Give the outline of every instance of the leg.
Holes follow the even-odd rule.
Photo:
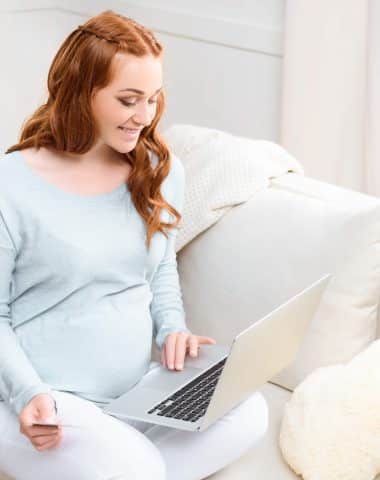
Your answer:
[[[203,432],[188,432],[156,425],[145,430],[145,435],[156,445],[165,461],[167,473],[167,480],[201,480],[221,469],[231,463],[257,444],[262,438],[267,430],[268,420],[268,407],[265,399],[260,392],[256,392]]]
[[[65,427],[62,441],[57,448],[38,452],[27,437],[20,433],[18,419],[5,402],[0,402],[0,472],[18,480],[68,480],[127,480],[135,480],[165,479],[165,464],[157,448],[140,432],[128,423],[122,422],[105,413],[93,403],[68,393],[53,391],[57,403],[59,416],[64,422],[77,425],[77,428]]]

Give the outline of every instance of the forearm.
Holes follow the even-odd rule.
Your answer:
[[[51,390],[50,386],[44,383],[38,375],[30,361],[23,350],[17,337],[8,321],[0,316],[0,395],[11,407],[18,415],[32,397],[40,393],[49,393]]]

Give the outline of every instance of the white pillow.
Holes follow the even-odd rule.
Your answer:
[[[294,391],[285,408],[279,438],[279,445],[284,458],[291,468],[305,480],[372,480],[380,471],[380,350],[380,339],[347,363],[317,369],[304,380]]]
[[[179,251],[178,262],[186,314],[189,327],[192,331],[211,336],[219,343],[230,343],[237,334],[328,272],[333,274],[319,308],[310,325],[295,360],[271,381],[292,390],[315,368],[349,360],[376,338],[377,318],[380,294],[380,200],[292,173],[284,176],[276,186],[259,192],[249,201],[234,208],[218,222]]]
[[[289,173],[261,184],[264,188],[255,191],[251,198],[231,208],[222,217],[214,216],[212,225],[183,247],[177,240],[178,262],[186,314],[189,327],[192,331],[211,336],[219,343],[230,343],[234,336],[326,273],[333,273],[319,308],[310,325],[297,355],[291,365],[271,381],[292,390],[315,368],[349,360],[376,339],[380,292],[380,199],[294,173]],[[257,150],[248,148],[248,139],[234,141],[223,132],[196,126],[177,125],[166,131],[172,151],[181,159],[208,164],[217,162],[222,150],[234,159],[237,152],[243,158],[249,157],[257,170],[259,178],[268,171],[268,158],[257,154]],[[218,191],[229,183],[215,175],[215,183]],[[192,203],[197,186],[195,181],[194,190],[185,202],[184,212],[189,210],[185,203]],[[197,223],[205,215],[201,210],[194,216]],[[185,224],[189,219],[184,216],[184,228],[194,233],[192,227]],[[238,147],[238,152],[230,151],[232,143]],[[217,139],[217,149],[214,149],[213,139]],[[190,184],[193,180],[186,177],[186,182]]]
[[[351,242],[351,247],[335,270],[322,298],[321,303],[308,329],[295,359],[292,364],[275,377],[272,382],[293,390],[306,376],[316,368],[348,361],[370,344],[377,337],[377,313],[379,308],[380,290],[380,209],[374,209],[361,216],[352,219],[352,226],[357,230],[347,237],[347,242]],[[350,226],[346,225],[346,232],[350,232]]]

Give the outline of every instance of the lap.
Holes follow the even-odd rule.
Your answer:
[[[91,402],[66,392],[52,391],[57,403],[59,416],[64,423],[77,425],[77,428],[65,427],[62,442],[57,448],[40,452],[36,450],[27,437],[20,433],[18,419],[5,402],[0,402],[0,470],[19,480],[45,479],[66,480],[107,480],[112,478],[161,479],[202,479],[233,461],[260,440],[266,431],[268,420],[268,413],[266,401],[261,393],[256,392],[213,424],[203,432],[189,432],[143,422],[119,420],[105,413],[101,409]],[[183,472],[183,464],[191,465],[191,471]],[[204,456],[204,452],[215,452],[215,457],[211,455]]]
[[[64,427],[62,441],[56,448],[38,452],[28,438],[20,432],[18,419],[6,403],[0,401],[0,471],[19,480],[39,479],[74,480],[105,480],[122,474],[121,478],[147,478],[155,472],[154,476],[161,479],[165,478],[164,471],[164,463],[159,451],[145,435],[131,425],[102,412],[100,408],[91,402],[66,392],[52,391],[57,403],[59,418],[65,423],[76,425],[76,427]]]

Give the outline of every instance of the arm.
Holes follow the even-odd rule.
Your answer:
[[[153,296],[150,308],[154,324],[156,334],[155,341],[160,350],[164,344],[166,336],[173,332],[184,331],[190,333],[186,325],[177,265],[175,246],[178,228],[169,229],[165,252],[161,261],[151,281],[151,288]],[[173,156],[172,161],[172,170],[169,175],[172,175],[170,185],[173,190],[172,201],[166,200],[180,213],[182,213],[184,200],[185,178],[185,173],[184,168],[179,159]]]
[[[42,382],[22,348],[14,331],[11,325],[10,300],[11,300],[11,280],[13,271],[15,267],[16,250],[1,212],[0,213],[0,394],[3,399],[8,402],[14,411],[19,414],[32,397],[40,393],[49,393],[52,389],[47,385]]]

